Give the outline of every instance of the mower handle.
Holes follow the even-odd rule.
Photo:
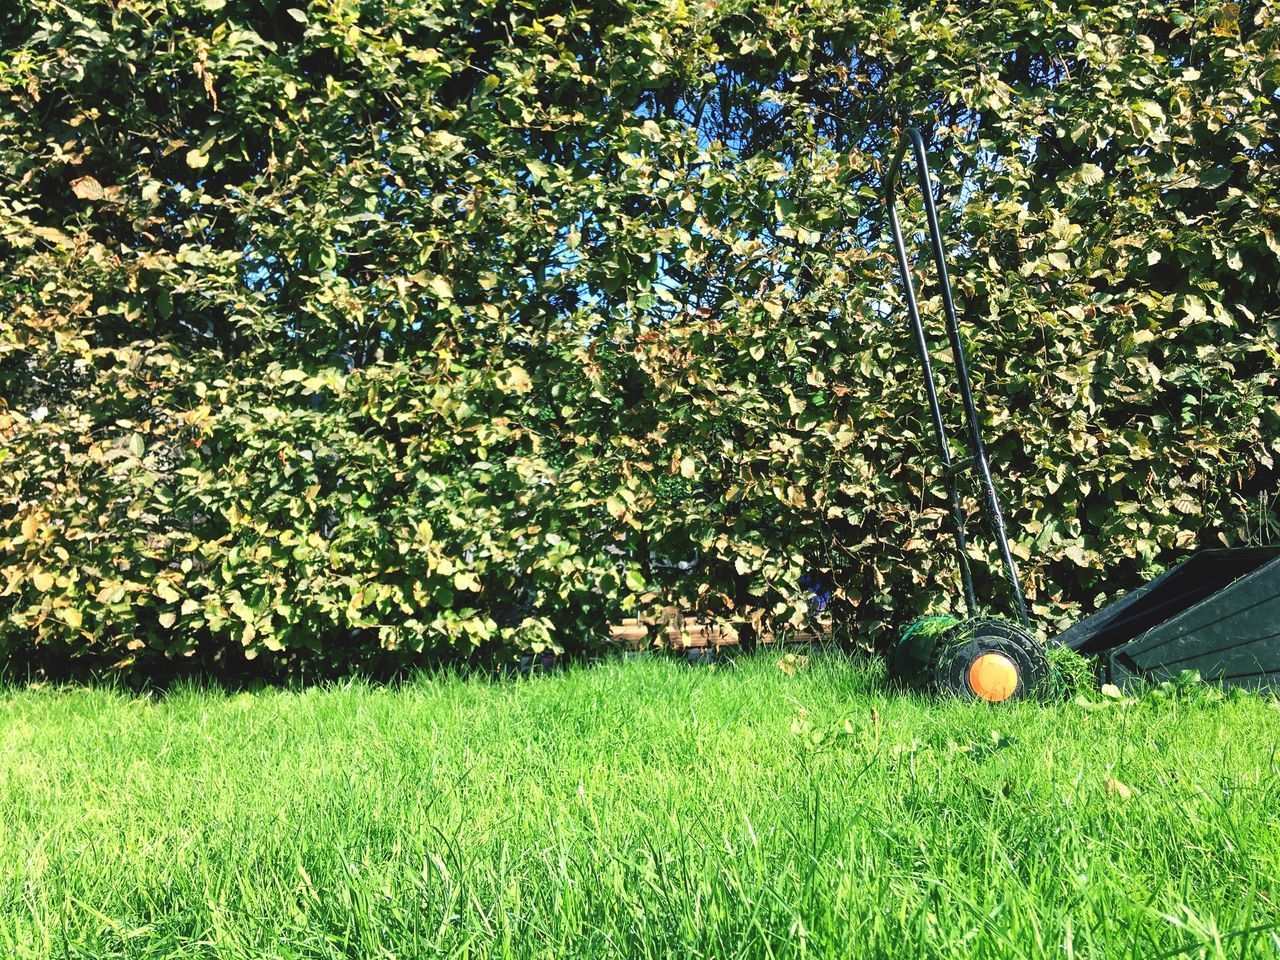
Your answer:
[[[1026,626],[1030,623],[1015,561],[1010,550],[1003,514],[1000,506],[979,424],[945,258],[944,244],[936,209],[924,141],[918,128],[907,128],[900,138],[885,180],[885,202],[908,314],[921,364],[932,422],[947,481],[957,553],[967,606],[971,615],[977,615],[977,605],[968,558],[964,523],[948,440],[936,389],[929,349],[910,273],[910,264],[896,203],[898,176],[910,142],[916,165],[918,182],[927,219],[931,248],[940,286],[949,340],[951,345],[972,449],[984,495],[985,505],[1011,585],[1018,619]]]

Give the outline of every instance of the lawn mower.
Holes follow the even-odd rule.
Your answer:
[[[931,421],[948,495],[952,533],[968,618],[937,630],[909,629],[890,654],[890,670],[897,677],[969,699],[999,702],[1037,694],[1050,674],[1046,645],[1034,634],[980,428],[950,282],[923,136],[914,127],[902,134],[886,178],[885,201],[907,313],[920,363]],[[1202,550],[1048,641],[1094,658],[1101,682],[1172,679],[1189,670],[1225,685],[1266,686],[1280,679],[1280,546]],[[954,461],[936,389],[929,346],[911,277],[911,264],[896,204],[899,175],[909,147],[913,155],[965,420],[970,458]],[[1010,582],[1014,618],[981,616],[968,558],[965,523],[956,477],[967,466],[975,470],[982,495],[980,499]]]

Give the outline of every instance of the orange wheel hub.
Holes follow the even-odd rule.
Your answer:
[[[969,686],[978,697],[989,702],[1001,702],[1012,696],[1019,686],[1019,673],[1015,662],[1003,653],[991,652],[982,654],[975,659],[969,668],[968,677]]]

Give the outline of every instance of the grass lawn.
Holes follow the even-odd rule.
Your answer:
[[[1274,699],[1189,697],[1131,703],[984,706],[931,700],[886,689],[876,667],[830,655],[789,676],[770,655],[727,669],[692,668],[672,661],[618,662],[523,682],[423,679],[394,689],[363,685],[243,694],[189,690],[151,699],[98,689],[15,689],[0,693],[0,953],[4,957],[1026,957],[1280,956],[1280,712]]]

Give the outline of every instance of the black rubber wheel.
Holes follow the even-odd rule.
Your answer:
[[[939,692],[967,699],[1000,702],[1035,696],[1050,673],[1045,647],[1028,631],[1014,623],[996,619],[979,618],[962,622],[939,637],[932,653],[929,670],[934,688]]]

